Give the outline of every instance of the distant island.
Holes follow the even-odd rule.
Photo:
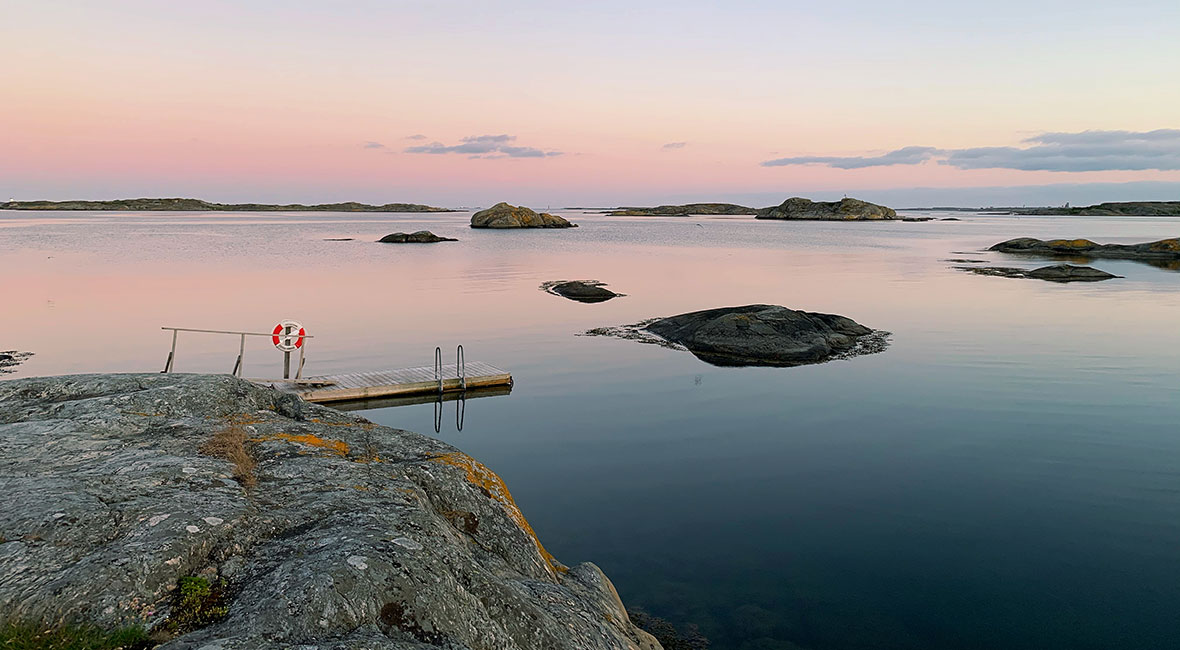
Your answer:
[[[701,215],[756,215],[759,210],[739,205],[726,203],[695,203],[682,205],[663,205],[655,207],[623,207],[607,212],[608,216],[678,216]]]
[[[1144,202],[1109,202],[1083,207],[1071,207],[1067,204],[1062,207],[1044,207],[1012,209],[1012,214],[1029,215],[1065,215],[1088,216],[1180,216],[1180,201],[1148,201]]]
[[[223,204],[188,198],[139,198],[104,201],[11,201],[0,204],[0,210],[50,210],[68,211],[75,210],[98,211],[108,210],[141,211],[295,211],[354,212],[454,212],[454,210],[418,204],[394,203],[375,205],[353,202],[308,205],[298,204],[286,204],[282,205],[249,203],[239,204]]]

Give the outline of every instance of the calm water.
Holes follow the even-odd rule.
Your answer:
[[[455,403],[445,403],[440,436],[500,472],[548,548],[566,563],[594,560],[612,577],[627,603],[679,623],[697,623],[716,649],[985,648],[1171,648],[1180,639],[1180,273],[1122,260],[1094,263],[1126,279],[1075,285],[979,276],[952,270],[943,258],[968,257],[1018,267],[1038,262],[977,251],[1012,236],[1077,237],[1127,243],[1180,235],[1177,219],[963,216],[961,223],[785,223],[723,218],[610,218],[567,211],[582,227],[563,231],[488,232],[467,229],[468,215],[0,213],[0,348],[37,352],[16,376],[161,369],[170,338],[159,326],[265,330],[282,318],[299,318],[317,338],[308,344],[309,374],[431,364],[435,346],[507,368],[517,379],[512,395],[467,400],[462,432],[455,429]],[[787,369],[711,367],[686,353],[622,340],[575,336],[584,330],[698,309],[754,302],[838,313],[894,334],[887,352],[828,364]],[[192,334],[179,340],[178,371],[229,372],[238,341]],[[628,297],[589,306],[546,294],[537,285],[555,279],[600,279]],[[369,410],[377,422],[427,433],[434,431],[434,404]],[[276,376],[282,357],[262,339],[246,349],[246,375]],[[463,241],[419,246],[370,243],[386,233],[426,228]]]

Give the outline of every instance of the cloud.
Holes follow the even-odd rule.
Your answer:
[[[363,148],[368,149],[384,149],[387,147],[383,144],[378,142],[373,141],[369,141],[363,144]]]
[[[664,150],[673,150],[682,149],[687,146],[688,142],[671,142],[665,144],[660,147]]]
[[[905,164],[906,165],[918,164],[930,159],[940,152],[937,148],[922,146],[908,146],[879,156],[867,157],[808,156],[798,157],[788,157],[765,161],[761,166],[782,166],[812,164],[821,164],[842,169],[848,169]]]
[[[427,136],[420,134],[415,134],[411,135],[404,137],[405,140],[423,140],[427,139]]]
[[[1003,168],[1007,169],[1075,172],[1117,170],[1180,170],[1180,130],[1161,129],[1147,132],[1113,131],[1088,131],[1077,133],[1047,133],[1024,140],[1028,147],[980,147],[952,151],[941,163],[963,169]]]
[[[563,153],[558,151],[547,151],[533,147],[519,146],[510,143],[516,141],[516,136],[502,134],[494,135],[470,136],[462,139],[460,144],[454,145],[445,145],[439,142],[433,142],[429,144],[412,146],[405,149],[405,153],[438,154],[448,154],[453,153],[466,154],[470,157],[489,158],[501,158],[505,157],[520,158],[536,158],[557,156]]]
[[[966,170],[995,168],[1034,171],[1076,172],[1126,170],[1180,170],[1180,129],[1160,129],[1146,132],[1118,131],[1050,132],[1022,140],[1023,147],[981,147],[947,150],[923,146],[905,147],[880,156],[863,157],[813,156],[780,158],[763,162],[761,166],[777,166],[819,164],[845,169],[904,164],[917,164],[936,158],[939,164]]]

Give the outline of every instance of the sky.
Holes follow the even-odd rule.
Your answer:
[[[1007,1],[981,3],[848,1],[530,1],[364,0],[333,2],[274,0],[130,1],[0,0],[0,199],[107,199],[143,196],[184,196],[231,202],[412,202],[446,206],[486,206],[501,200],[538,207],[640,205],[703,200],[769,205],[795,195],[829,200],[846,194],[896,205],[1024,205],[1180,198],[1180,2]]]

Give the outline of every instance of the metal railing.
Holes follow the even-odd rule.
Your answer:
[[[463,347],[461,344],[457,346],[456,355],[456,369],[457,377],[460,383],[460,391],[466,391],[465,356]],[[436,347],[435,355],[434,378],[438,386],[438,391],[440,394],[444,392],[444,380],[441,347]]]
[[[172,337],[171,348],[165,366],[162,373],[171,373],[173,368],[176,354],[178,332],[184,332],[233,335],[240,337],[239,352],[231,373],[234,377],[241,377],[244,360],[245,337],[251,336],[274,337],[274,333],[267,333],[235,331],[170,327],[162,327],[161,330],[172,331]],[[305,334],[298,338],[304,339],[303,344],[299,346],[299,359],[295,380],[301,380],[305,359],[306,340],[314,336]],[[279,337],[291,337],[291,332],[285,332]]]

